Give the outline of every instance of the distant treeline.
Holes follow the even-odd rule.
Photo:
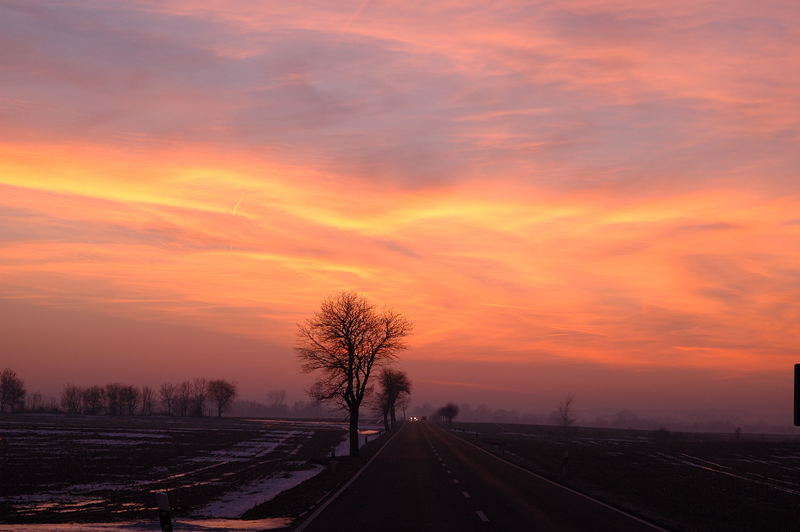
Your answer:
[[[168,383],[162,384],[157,392],[146,386],[140,388],[130,385],[115,383],[99,386],[81,387],[69,384],[64,387],[61,396],[61,407],[66,413],[96,415],[141,415],[164,414],[172,416],[194,416],[199,417],[215,413],[219,416],[229,408],[236,394],[236,385],[224,380],[209,380],[198,378],[184,381],[178,384]]]
[[[157,391],[147,386],[140,387],[118,383],[82,387],[71,384],[65,385],[58,400],[52,398],[45,400],[40,393],[27,394],[24,383],[13,370],[5,369],[0,374],[0,412],[61,412],[72,414],[124,416],[160,414],[174,416],[202,416],[215,414],[220,416],[229,409],[237,393],[235,384],[221,379],[209,380],[198,378],[184,381],[178,384],[168,383],[162,384]]]
[[[685,412],[676,412],[670,415],[643,415],[629,409],[606,412],[602,414],[590,413],[577,408],[575,425],[588,427],[651,430],[665,429],[673,431],[698,432],[734,432],[737,428],[750,433],[762,433],[797,432],[789,425],[776,425],[764,421],[743,419],[733,413],[707,411]],[[492,408],[483,403],[476,407],[462,402],[458,407],[457,420],[461,422],[481,422],[541,425],[560,425],[557,411],[547,412],[520,411],[516,409]],[[439,416],[438,408],[428,403],[412,407],[408,413],[413,416]]]
[[[287,394],[284,389],[269,391],[266,395],[266,400],[262,402],[251,400],[238,400],[233,403],[230,411],[231,415],[242,417],[258,417],[263,418],[267,417],[282,418],[342,418],[341,410],[332,409],[315,400],[307,401],[300,400],[287,404]]]

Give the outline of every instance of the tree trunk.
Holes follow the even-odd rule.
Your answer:
[[[359,455],[358,427],[359,417],[359,410],[356,406],[356,409],[350,408],[349,431],[350,453],[351,458]]]
[[[384,409],[383,414],[383,420],[386,433],[390,430],[388,415],[388,411]]]
[[[392,405],[390,413],[391,415],[391,425],[393,429],[396,423],[396,410],[394,405]]]

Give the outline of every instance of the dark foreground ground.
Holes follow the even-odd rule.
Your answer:
[[[395,437],[347,490],[308,526],[312,530],[629,530],[643,525],[597,508],[552,486],[529,485],[526,472],[509,472],[491,453],[669,530],[748,531],[800,531],[800,439],[789,437],[719,435],[575,428],[566,434],[546,426],[455,423],[448,431],[426,423],[413,423]],[[284,518],[302,527],[310,512],[361,468],[388,438],[384,436],[363,447],[361,458],[330,458],[330,450],[340,442],[344,432],[341,424],[263,421],[226,419],[122,418],[80,416],[0,416],[0,530],[14,529],[24,523],[99,522],[141,520],[149,527],[154,521],[153,490],[169,490],[176,516],[197,518],[204,515],[251,519]],[[265,490],[305,474],[311,479],[274,497],[260,488],[242,500],[242,489],[266,478]]]
[[[673,530],[708,531],[800,531],[800,439],[792,436],[742,435],[739,440],[732,434],[671,433],[663,430],[655,431],[573,428],[565,435],[555,427],[503,424],[453,423],[454,433],[527,468],[619,507],[629,510]]]
[[[272,485],[290,485],[324,470],[327,458],[345,434],[341,424],[283,422],[217,418],[191,419],[187,418],[42,415],[0,415],[0,523],[96,522],[153,519],[156,513],[153,491],[168,491],[175,516],[238,518],[249,508],[264,500],[259,494]]]

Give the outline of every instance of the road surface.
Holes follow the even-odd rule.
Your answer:
[[[500,531],[654,531],[659,529],[513,466],[425,421],[406,424],[359,477],[314,518],[299,526],[305,531],[435,531],[439,532]]]

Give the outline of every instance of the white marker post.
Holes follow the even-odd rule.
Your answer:
[[[160,523],[162,532],[173,532],[168,496],[166,492],[156,492],[155,494],[159,512]]]

